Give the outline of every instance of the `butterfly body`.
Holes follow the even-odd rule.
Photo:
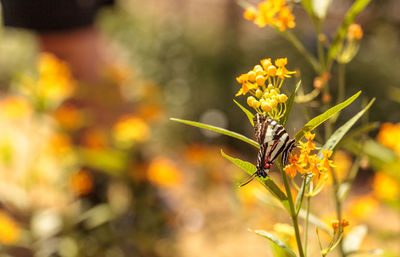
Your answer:
[[[254,124],[255,136],[256,140],[260,146],[257,158],[257,169],[255,173],[245,182],[241,186],[245,185],[251,181],[255,176],[263,177],[263,178],[267,177],[270,169],[277,157],[282,153],[282,163],[285,165],[287,161],[289,153],[291,152],[295,144],[295,139],[291,139],[283,126],[273,119],[269,118],[264,115],[257,113],[254,118]]]

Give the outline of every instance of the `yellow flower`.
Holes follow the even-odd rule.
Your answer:
[[[147,176],[150,182],[154,184],[162,187],[171,188],[178,186],[182,180],[182,176],[181,172],[171,160],[167,158],[163,157],[158,157],[152,161],[148,169]]]
[[[60,60],[52,54],[48,53],[43,53],[39,55],[38,63],[39,79],[36,84],[37,90],[42,97],[47,98],[53,100],[62,100],[70,96],[73,91],[75,86],[75,82],[70,71],[68,66],[66,62]]]
[[[377,137],[378,142],[382,144],[382,145],[391,149],[395,151],[400,158],[400,123],[395,124],[391,123],[383,123],[381,127]]]
[[[347,37],[349,40],[356,39],[354,40],[358,40],[362,39],[363,35],[363,31],[360,25],[358,24],[351,24],[348,29]]]
[[[247,8],[244,14],[244,16],[247,20],[251,20],[260,27],[264,27],[267,25],[278,29],[283,32],[287,28],[294,28],[295,26],[294,16],[291,11],[291,8],[287,4],[287,0],[265,0],[258,4],[258,10],[251,8]]]
[[[373,189],[374,193],[378,198],[387,200],[391,200],[396,199],[400,192],[399,187],[400,186],[398,182],[394,179],[386,174],[382,172],[379,172],[375,174],[373,182]]]
[[[359,218],[360,218],[364,219],[369,217],[378,206],[378,202],[375,198],[370,195],[366,195],[357,198],[350,203],[350,210],[351,214]]]
[[[30,115],[32,111],[32,108],[30,104],[25,98],[16,96],[10,96],[3,99],[0,103],[0,114],[6,118],[15,120],[16,119],[20,119],[26,117]]]
[[[243,15],[245,19],[250,20],[254,20],[257,16],[257,10],[255,8],[251,7],[247,8]]]
[[[242,74],[236,78],[237,82],[241,84],[241,88],[236,94],[236,96],[249,94],[253,95],[247,98],[247,104],[258,112],[269,116],[272,118],[277,120],[283,116],[286,109],[286,102],[288,98],[285,94],[280,93],[280,89],[282,86],[285,79],[292,76],[290,75],[296,72],[292,71],[288,71],[285,67],[287,64],[287,58],[278,58],[275,62],[276,66],[272,65],[270,58],[260,60],[260,65],[255,65],[253,69],[246,73]]]
[[[147,141],[150,136],[150,130],[146,122],[142,119],[138,117],[129,115],[123,117],[113,126],[113,134],[116,140],[120,142],[142,142]]]
[[[20,238],[21,234],[21,230],[17,223],[9,216],[4,212],[0,210],[0,242],[3,244],[12,244],[17,242]]]

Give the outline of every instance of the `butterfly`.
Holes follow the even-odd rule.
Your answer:
[[[260,146],[257,159],[257,171],[239,186],[241,187],[247,184],[253,180],[257,176],[266,178],[267,175],[276,158],[282,153],[282,162],[284,166],[287,162],[288,156],[293,149],[295,145],[296,139],[291,139],[283,126],[273,119],[268,118],[264,115],[258,113],[253,117],[254,124],[255,136],[256,140]]]

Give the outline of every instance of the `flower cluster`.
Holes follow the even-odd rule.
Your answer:
[[[303,175],[309,175],[314,177],[314,182],[317,182],[317,184],[314,188],[314,194],[318,193],[323,187],[328,178],[331,167],[335,167],[332,160],[328,159],[332,156],[332,151],[328,150],[323,150],[322,152],[323,156],[322,160],[314,151],[318,149],[313,141],[316,135],[309,132],[305,134],[306,142],[299,142],[300,154],[294,153],[289,156],[289,163],[284,169],[288,176],[294,178],[297,172]]]
[[[280,88],[282,87],[284,79],[292,76],[290,75],[296,72],[286,70],[287,58],[280,58],[275,61],[275,65],[273,65],[270,58],[261,60],[261,65],[255,65],[253,69],[246,73],[236,78],[238,82],[242,84],[242,86],[235,96],[250,94],[252,95],[247,98],[247,104],[259,113],[265,114],[277,120],[284,115],[286,105],[285,103],[288,99],[286,95],[280,93]]]
[[[260,27],[264,27],[267,25],[274,27],[282,31],[286,30],[286,28],[294,28],[295,26],[294,16],[291,11],[291,8],[287,4],[287,0],[266,0],[258,4],[258,8],[251,7],[247,8],[244,14],[245,19],[254,21],[254,23]]]

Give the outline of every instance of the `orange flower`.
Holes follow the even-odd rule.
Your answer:
[[[78,171],[77,173],[73,174],[70,180],[70,186],[73,191],[78,195],[86,195],[90,193],[92,191],[93,187],[93,179],[91,175],[85,170],[81,169],[83,170]]]
[[[370,195],[366,195],[357,198],[350,203],[350,212],[355,216],[363,219],[369,217],[377,207],[379,203],[378,202],[375,198]]]
[[[358,24],[351,24],[348,29],[348,33],[347,36],[349,40],[355,39],[358,40],[362,39],[363,35],[363,31],[360,25]]]
[[[375,176],[373,182],[373,187],[374,193],[378,198],[388,200],[396,199],[400,192],[399,187],[399,182],[394,179],[386,174],[382,172],[378,172]]]
[[[177,187],[182,181],[182,176],[181,172],[177,167],[170,159],[163,157],[158,157],[152,161],[148,169],[147,176],[150,182],[154,183],[154,184],[162,187],[171,188]]]
[[[379,142],[384,146],[389,148],[395,151],[400,158],[400,123],[395,124],[391,123],[383,123],[381,127],[377,137],[378,142]]]
[[[250,20],[254,20],[257,16],[257,10],[255,8],[251,7],[247,8],[243,15],[245,19]]]
[[[335,219],[337,220],[331,220],[331,225],[334,230],[337,230],[339,227],[339,220]],[[342,228],[349,226],[349,222],[347,220],[343,219],[342,218],[341,224]]]

